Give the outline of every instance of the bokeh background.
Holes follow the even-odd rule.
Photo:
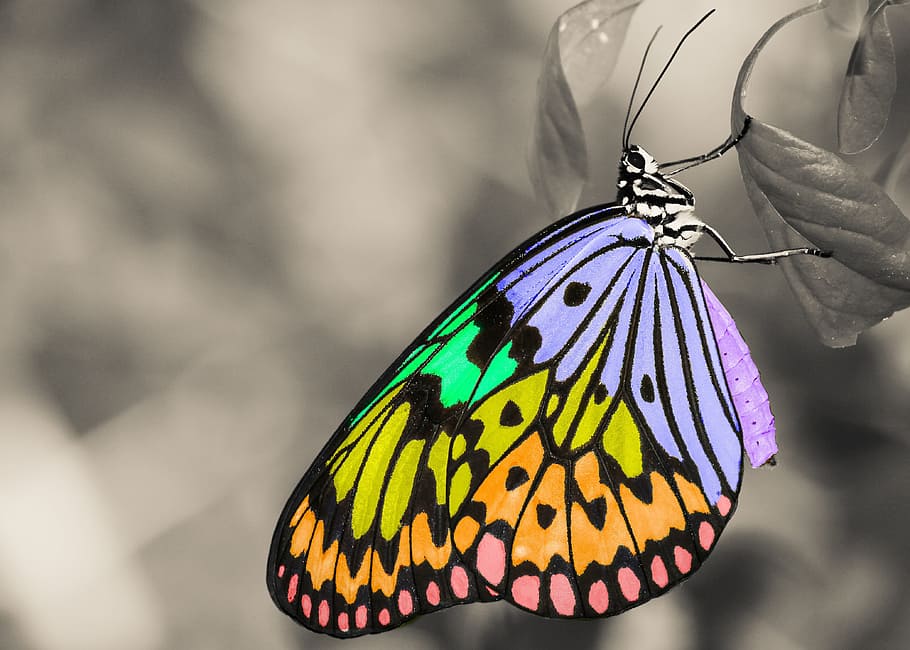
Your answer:
[[[350,407],[417,332],[486,267],[550,220],[533,198],[524,163],[539,61],[551,22],[572,3],[554,0],[341,0],[6,1],[0,11],[0,649],[324,648],[340,642],[304,631],[272,607],[264,582],[266,554],[276,517],[295,483]],[[672,593],[615,619],[575,623],[542,620],[501,603],[456,607],[380,636],[347,642],[350,648],[566,647],[651,650],[686,648],[901,648],[910,643],[910,317],[901,313],[863,336],[855,349],[830,350],[817,343],[777,268],[704,265],[703,273],[735,317],[761,369],[778,421],[779,466],[747,472],[738,512],[705,569]],[[665,161],[703,152],[727,136],[731,93],[739,63],[765,28],[800,2],[647,0],[637,12],[616,72],[584,116],[594,170],[584,202],[611,200],[622,116],[644,43],[658,24],[666,26],[654,50],[650,79],[685,29],[714,4],[719,11],[688,43],[636,128],[635,139]],[[760,59],[746,110],[823,146],[833,146],[835,106],[852,39],[816,15],[786,29]],[[768,246],[751,215],[734,155],[684,174],[703,215],[743,251],[758,252]],[[895,150],[908,131],[908,101],[903,91],[883,146]],[[891,12],[900,56],[907,60],[905,7]]]

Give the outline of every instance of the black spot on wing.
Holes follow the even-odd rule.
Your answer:
[[[641,381],[641,395],[645,402],[652,403],[655,399],[655,391],[653,382],[649,374],[643,374]]]
[[[572,307],[581,305],[589,295],[591,290],[591,284],[574,281],[568,283],[564,291],[563,300],[565,305]]]
[[[547,529],[552,524],[557,512],[556,509],[549,505],[541,503],[537,505],[536,512],[538,522],[542,529]]]
[[[515,402],[510,399],[505,404],[500,414],[500,425],[505,426],[516,426],[522,423],[524,419],[519,407]]]
[[[510,469],[506,478],[505,487],[507,490],[511,491],[519,487],[525,483],[530,479],[528,472],[522,467],[516,466],[510,467]]]
[[[480,368],[484,367],[492,356],[496,353],[509,331],[514,308],[504,294],[498,294],[474,318],[473,322],[480,330],[469,346],[467,352],[467,358]]]
[[[512,335],[512,349],[509,356],[520,362],[524,360],[531,363],[535,354],[542,344],[542,336],[540,332],[537,328],[532,326],[522,325]]]
[[[589,520],[597,529],[602,530],[605,524],[606,512],[606,502],[605,498],[601,496],[589,502],[584,501],[580,501],[581,506]]]

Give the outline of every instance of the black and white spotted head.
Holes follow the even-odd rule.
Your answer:
[[[628,105],[622,135],[623,150],[619,165],[617,201],[625,207],[628,215],[646,220],[650,224],[658,228],[660,236],[666,230],[672,231],[675,225],[692,220],[694,210],[694,196],[688,188],[669,177],[687,167],[664,173],[660,171],[676,164],[689,162],[694,159],[658,164],[654,157],[641,147],[630,143],[632,132],[639,117],[685,41],[714,11],[713,8],[691,28],[682,37],[633,116],[632,108],[648,55],[660,29],[655,32],[645,49]]]
[[[617,200],[626,208],[629,215],[641,218],[653,225],[662,225],[674,221],[680,213],[693,212],[695,200],[691,191],[682,184],[661,173],[657,161],[643,148],[635,144],[625,147],[620,160],[619,168]]]

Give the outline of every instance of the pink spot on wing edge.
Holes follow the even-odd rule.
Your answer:
[[[599,614],[605,613],[609,607],[609,594],[605,583],[601,580],[597,580],[589,587],[588,600],[589,604],[594,611]]]
[[[662,558],[658,555],[655,555],[651,563],[651,576],[653,581],[658,587],[663,588],[668,584],[669,579],[667,570]]]
[[[538,576],[526,575],[516,578],[513,582],[511,588],[511,593],[513,601],[520,606],[535,612],[539,608],[540,588],[540,580]]]
[[[706,551],[710,549],[714,542],[715,538],[715,532],[711,524],[706,521],[702,521],[699,527],[698,536],[701,547]]]
[[[337,626],[340,632],[345,632],[349,631],[349,618],[347,612],[342,612],[338,615],[337,622]]]
[[[388,626],[390,622],[390,613],[387,608],[383,608],[379,613],[377,617],[378,622],[383,626]]]
[[[627,601],[632,602],[638,600],[641,590],[641,583],[638,577],[633,570],[627,567],[623,567],[619,569],[617,576],[621,591]]]
[[[564,574],[560,573],[554,573],[550,578],[550,599],[556,612],[563,616],[570,616],[575,613],[576,600],[574,591],[568,577]]]
[[[478,571],[483,578],[492,585],[497,586],[502,582],[505,574],[505,547],[504,542],[490,533],[486,533],[481,540],[477,548],[477,558],[476,562]]]
[[[413,611],[413,598],[410,592],[406,590],[402,590],[399,594],[398,601],[398,609],[402,616],[409,616]]]
[[[682,574],[686,574],[691,570],[692,564],[692,554],[687,550],[677,545],[674,549],[674,560],[677,568]]]
[[[457,598],[462,599],[467,598],[469,590],[469,579],[466,570],[461,565],[456,565],[451,569],[450,582],[453,593]]]
[[[290,579],[288,584],[287,599],[290,604],[295,600],[297,593],[299,578],[299,574],[293,574]]]
[[[311,613],[312,609],[312,600],[308,594],[304,594],[301,599],[301,609],[305,617],[309,617]]]
[[[718,500],[716,505],[718,510],[721,515],[725,517],[730,511],[732,504],[730,499],[725,495],[721,495]]]
[[[366,628],[368,614],[367,609],[365,605],[360,605],[355,612],[355,624],[358,629]]]
[[[318,621],[321,626],[325,627],[328,625],[330,617],[330,609],[329,604],[327,600],[322,600],[318,607]]]
[[[439,587],[435,581],[431,581],[427,586],[426,591],[426,598],[428,603],[433,606],[437,606],[440,602],[440,591]]]
[[[278,578],[282,578],[284,574],[286,569],[285,565],[280,565],[278,568],[277,572],[277,576]]]

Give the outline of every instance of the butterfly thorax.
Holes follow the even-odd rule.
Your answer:
[[[680,226],[698,222],[693,213],[695,200],[691,190],[660,172],[658,163],[648,152],[638,145],[630,145],[623,152],[619,165],[617,200],[625,207],[629,216],[643,219],[655,229],[655,243],[662,245],[677,245],[685,248],[692,244],[691,237],[681,237]]]

